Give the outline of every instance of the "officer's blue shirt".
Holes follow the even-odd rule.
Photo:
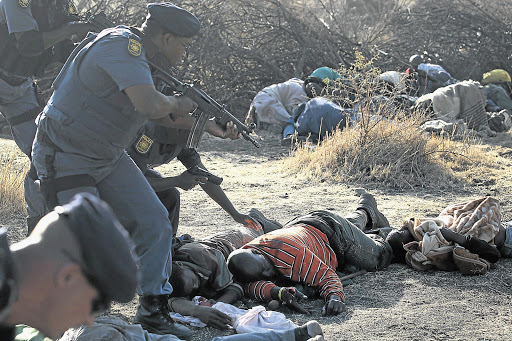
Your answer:
[[[38,25],[32,14],[30,6],[30,0],[0,0],[0,24],[7,23],[8,30],[10,34],[18,32],[25,32],[33,30],[38,30]]]
[[[129,87],[137,85],[153,85],[153,82],[148,64],[145,56],[142,52],[138,55],[130,52],[130,40],[129,35],[126,35],[127,28],[118,28],[109,35],[97,42],[90,50],[84,58],[79,67],[79,77],[83,83],[97,95],[100,97],[107,97],[112,94],[123,90]]]
[[[148,170],[161,165],[166,164],[176,158],[188,169],[197,165],[201,162],[200,156],[194,148],[184,148],[180,145],[168,143],[169,139],[168,132],[166,128],[153,122],[148,122],[145,126],[143,132],[137,137],[135,141],[127,150],[128,153],[143,173],[150,176],[154,175]]]
[[[67,62],[69,67],[65,66],[54,84],[55,90],[46,107],[39,123],[48,134],[54,144],[68,154],[84,155],[91,160],[114,160],[119,158],[124,149],[128,147],[146,121],[146,117],[135,110],[129,98],[121,92],[129,87],[137,85],[152,85],[153,81],[140,38],[130,31],[128,27],[119,27],[102,31],[99,36],[108,34],[83,47],[77,55],[71,55]],[[111,111],[105,103],[113,104],[117,109]],[[49,122],[45,117],[52,118]]]

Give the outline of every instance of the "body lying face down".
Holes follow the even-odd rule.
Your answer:
[[[322,312],[328,315],[335,315],[345,310],[343,287],[340,280],[335,271],[338,265],[335,253],[330,247],[325,235],[313,227],[304,225],[292,225],[277,231],[266,234],[245,245],[240,249],[233,252],[228,259],[228,267],[238,281],[245,283],[245,292],[251,298],[264,301],[278,300],[298,311],[304,313],[309,313],[298,304],[297,299],[306,297],[289,285],[291,284],[300,283],[316,289],[317,293],[327,301]],[[314,243],[316,250],[312,250]]]

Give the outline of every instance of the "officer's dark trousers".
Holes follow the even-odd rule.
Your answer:
[[[139,258],[140,279],[137,291],[139,295],[164,295],[172,293],[172,288],[168,281],[171,271],[171,249],[173,230],[169,220],[167,211],[139,169],[125,152],[117,160],[99,159],[94,159],[75,153],[62,152],[42,143],[36,138],[33,148],[33,161],[40,178],[48,168],[47,160],[54,158],[53,166],[56,171],[55,178],[79,174],[89,174],[97,181],[96,187],[81,187],[59,192],[57,196],[59,204],[63,204],[69,201],[76,193],[87,192],[97,195],[111,206],[120,221],[129,233],[135,245],[135,251]]]
[[[158,197],[167,210],[169,219],[173,228],[173,235],[177,235],[179,221],[180,201],[180,195],[179,191],[175,188],[171,188],[166,190],[156,192]]]

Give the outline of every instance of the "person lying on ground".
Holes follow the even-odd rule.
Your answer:
[[[392,254],[391,246],[383,240],[366,235],[363,231],[367,229],[389,226],[388,220],[377,208],[377,203],[371,194],[362,192],[356,211],[344,219],[332,211],[314,211],[304,216],[300,216],[287,223],[283,228],[266,234],[255,239],[230,255],[228,259],[228,268],[237,280],[245,284],[245,292],[250,298],[262,301],[280,300],[292,308],[304,313],[307,312],[297,303],[297,298],[301,295],[290,286],[296,283],[311,287],[326,301],[323,312],[326,315],[336,315],[345,310],[345,297],[342,284],[335,270],[357,269],[373,271],[382,269],[390,263]]]
[[[463,274],[469,275],[484,274],[502,257],[510,256],[509,249],[511,242],[507,235],[512,234],[512,230],[509,226],[505,228],[501,223],[501,212],[499,201],[491,197],[485,197],[475,200],[451,205],[444,209],[437,218],[410,218],[404,221],[402,228],[391,232],[385,239],[392,246],[395,262],[406,263],[417,270],[423,271],[435,268],[446,271],[458,270]]]
[[[232,304],[239,300],[243,295],[243,288],[233,281],[232,275],[229,271],[226,262],[229,254],[257,237],[282,227],[279,223],[265,218],[263,214],[255,209],[251,209],[250,214],[256,223],[250,227],[243,226],[236,230],[227,230],[197,241],[189,242],[184,242],[176,247],[174,251],[172,272],[169,280],[174,290],[168,301],[169,310],[185,316],[195,316],[208,325],[220,329],[226,329],[232,324],[231,317],[209,306],[196,305],[188,299],[198,295],[217,301]]]
[[[342,130],[348,125],[350,125],[356,121],[357,115],[353,109],[345,109],[329,99],[322,97],[316,97],[306,102],[301,104],[294,110],[293,119],[284,129],[283,133],[284,137],[281,144],[284,145],[289,145],[292,139],[303,140],[307,138],[314,143],[324,138],[326,135],[331,134],[337,129]]]
[[[246,116],[245,121],[247,125],[255,124],[259,127],[267,127],[276,126],[279,130],[279,134],[292,117],[293,110],[300,104],[308,100],[305,90],[303,88],[303,81],[297,78],[293,78],[285,82],[271,85],[258,92],[251,103],[250,108]]]
[[[57,207],[43,218],[27,238],[8,247],[5,230],[0,231],[0,254],[1,266],[0,281],[2,305],[0,307],[0,333],[2,340],[14,340],[13,332],[15,324],[25,324],[37,329],[52,339],[56,339],[68,328],[92,324],[96,315],[108,309],[111,301],[126,303],[132,300],[135,295],[138,273],[136,262],[132,253],[132,243],[128,235],[106,203],[91,195],[85,193],[76,196],[66,205]]]

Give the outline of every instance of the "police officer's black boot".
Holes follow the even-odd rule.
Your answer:
[[[139,299],[139,304],[133,323],[141,324],[142,328],[151,333],[163,335],[166,334],[171,334],[181,339],[187,340],[190,339],[193,333],[190,329],[185,326],[175,323],[169,315],[169,312],[167,306],[167,295],[161,295],[157,296],[141,296]]]

